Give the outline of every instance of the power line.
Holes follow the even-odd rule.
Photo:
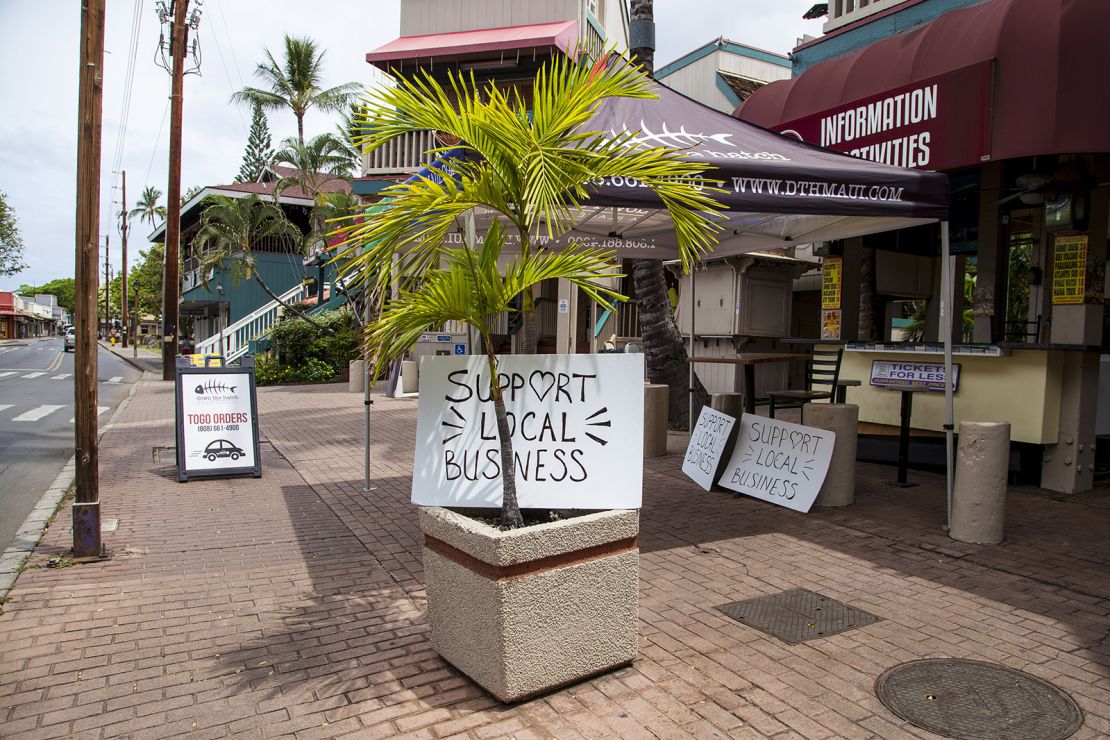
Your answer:
[[[230,88],[234,89],[234,85],[230,76],[223,51],[223,48],[219,40],[218,26],[211,35],[215,43],[222,67]],[[239,118],[244,133],[248,133],[248,128],[243,117],[241,106],[234,106]]]
[[[145,182],[149,182],[153,161],[158,150],[158,145],[160,142],[162,131],[163,131],[170,105],[170,100],[167,98],[164,109],[163,115],[158,133],[155,138],[150,159],[146,173]]]
[[[142,0],[134,0],[127,65],[121,109],[120,121],[112,167],[112,172],[118,172],[121,166],[126,140],[130,109],[134,84],[134,79],[142,20],[141,14]]]

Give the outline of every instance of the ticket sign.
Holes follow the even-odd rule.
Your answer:
[[[177,366],[176,383],[176,430],[178,477],[181,483],[193,478],[248,474],[261,477],[257,421],[257,410],[253,362],[248,357],[240,367],[194,366],[184,357]]]
[[[944,391],[945,366],[941,363],[934,363],[887,360],[873,360],[871,371],[870,385],[880,387],[903,385],[914,385],[928,391]],[[952,391],[958,390],[960,364],[954,363],[952,367]]]
[[[1054,251],[1052,289],[1052,304],[1057,305],[1077,305],[1083,303],[1086,289],[1086,269],[1088,238],[1085,234],[1073,236],[1056,236],[1054,242]]]
[[[642,354],[608,354],[600,355],[512,355],[498,358],[498,382],[503,391],[514,456],[518,501],[521,508],[572,508],[591,509],[640,508],[642,498],[644,373]],[[412,503],[427,506],[500,507],[503,490],[498,423],[490,395],[488,362],[484,356],[424,356],[420,368],[421,390],[418,411]]]
[[[681,471],[708,492],[711,489],[733,436],[733,431],[736,422],[735,418],[706,406],[702,408],[698,421],[691,435]]]
[[[746,413],[741,417],[740,428],[731,457],[719,480],[720,486],[781,506],[805,513],[810,510],[820,490],[828,470],[835,440],[835,432],[790,423]]]

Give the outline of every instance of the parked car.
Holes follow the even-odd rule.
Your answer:
[[[75,347],[76,328],[71,326],[66,329],[63,341],[63,347],[65,352],[73,351]]]
[[[243,450],[227,440],[220,439],[209,443],[205,449],[204,457],[211,461],[215,461],[217,458],[228,457],[233,461],[238,459],[244,454]]]

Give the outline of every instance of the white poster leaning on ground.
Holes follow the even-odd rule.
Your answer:
[[[521,508],[579,508],[590,509],[639,508],[642,500],[644,371],[642,354],[607,354],[599,355],[512,355],[499,358],[499,383],[503,390],[516,465],[517,494]],[[423,357],[420,368],[420,395],[412,493],[412,503],[429,506],[500,507],[502,496],[500,446],[494,406],[490,399],[487,358],[477,355],[462,357]]]
[[[741,426],[731,457],[719,481],[720,486],[778,505],[805,513],[811,508],[825,478],[831,459],[835,437],[832,431],[809,427],[745,413],[741,419]]]
[[[723,458],[731,431],[737,420],[733,417],[706,406],[702,409],[693,432],[690,436],[688,447],[682,466],[682,472],[693,480],[706,491],[710,491]]]

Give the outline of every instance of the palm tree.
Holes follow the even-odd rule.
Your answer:
[[[273,163],[293,168],[297,173],[279,178],[275,184],[275,195],[290,186],[298,186],[315,201],[328,183],[338,180],[349,181],[356,165],[347,146],[333,134],[323,133],[305,142],[292,137],[283,140],[281,149],[274,154]]]
[[[162,192],[153,186],[147,186],[142,192],[134,208],[128,214],[129,219],[138,216],[141,220],[149,222],[152,228],[159,219],[165,219],[167,214],[166,208],[158,203],[162,196]]]
[[[297,37],[286,35],[284,39],[284,58],[280,64],[269,50],[264,50],[266,61],[257,65],[255,75],[269,86],[269,90],[248,86],[233,94],[232,101],[252,104],[256,102],[265,110],[290,109],[296,117],[298,140],[304,141],[303,119],[307,111],[313,107],[326,111],[342,111],[353,96],[359,92],[360,85],[350,82],[326,89],[321,88],[322,80],[321,70],[325,52],[317,49],[316,43],[308,37]]]
[[[271,200],[264,200],[256,194],[243,198],[215,195],[205,200],[208,204],[202,213],[200,227],[192,243],[202,254],[200,272],[207,288],[209,268],[230,269],[234,275],[254,280],[272,299],[318,328],[325,328],[295,307],[281,300],[280,296],[271,288],[257,269],[254,251],[265,239],[273,237],[289,237],[290,251],[299,252],[301,231],[286,218],[281,206]]]
[[[695,190],[686,177],[702,172],[703,166],[682,160],[680,153],[663,149],[637,150],[625,145],[634,132],[613,136],[577,130],[591,119],[600,103],[608,97],[652,98],[648,80],[627,63],[600,63],[593,68],[557,58],[536,74],[530,109],[520,95],[477,84],[473,77],[453,76],[450,95],[430,76],[400,80],[396,87],[378,90],[368,107],[366,132],[357,142],[372,150],[412,130],[435,130],[460,143],[448,165],[432,166],[432,177],[417,178],[382,191],[388,205],[366,221],[347,227],[349,248],[340,258],[349,258],[361,281],[382,291],[395,283],[395,300],[387,302],[368,334],[379,368],[409,350],[420,332],[452,320],[468,323],[483,337],[490,373],[490,391],[498,421],[504,493],[500,518],[503,526],[521,526],[522,520],[516,497],[516,476],[504,401],[497,381],[497,362],[486,319],[509,308],[518,295],[528,296],[543,279],[565,278],[602,305],[622,297],[594,281],[609,274],[613,253],[585,248],[576,241],[558,254],[533,245],[539,235],[562,236],[572,228],[576,209],[588,200],[589,184],[600,177],[633,177],[660,197],[672,217],[683,260],[687,264],[713,245],[717,228],[709,216],[717,206],[707,193]],[[446,249],[445,242],[463,219],[472,224],[476,214],[492,218],[481,243],[468,225],[462,250]],[[519,245],[519,253],[502,275],[496,263],[508,236]]]

